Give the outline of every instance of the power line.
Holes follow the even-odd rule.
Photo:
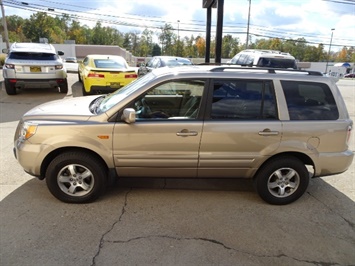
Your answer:
[[[112,15],[108,14],[90,13],[91,15],[101,17],[99,18],[88,17],[88,13],[64,8],[60,8],[60,12],[56,6],[47,6],[39,4],[32,4],[30,5],[26,2],[21,2],[13,0],[4,0],[7,6],[33,12],[44,12],[56,15],[66,15],[74,20],[97,21],[113,25],[143,28],[161,29],[167,21],[157,17],[143,16],[131,15],[134,17]],[[285,40],[289,40],[293,36],[298,36],[307,37],[315,39],[320,38],[329,38],[323,36],[278,30],[275,30],[256,25],[251,25],[253,32],[251,35],[269,38],[277,38]],[[200,21],[196,21],[202,23],[180,23],[180,32],[188,32],[205,33],[205,24]],[[224,34],[246,34],[245,29],[245,25],[242,23],[237,23],[233,24],[227,23],[224,26]],[[63,5],[62,3],[53,1],[43,0],[45,2],[56,4],[63,6],[78,7],[83,8],[80,6],[69,4]],[[354,45],[348,44],[333,44],[333,46],[352,46]],[[354,40],[346,39],[337,39],[344,42],[351,42]],[[321,42],[315,42],[307,41],[307,43],[316,44],[321,44]],[[97,9],[85,7],[87,9],[96,11]],[[147,27],[147,21],[152,24]],[[334,0],[322,0],[325,1],[331,2]],[[265,32],[261,34],[257,32]],[[175,24],[175,21],[170,23]],[[244,25],[242,26],[236,26],[238,25]],[[352,4],[355,5],[354,1]]]

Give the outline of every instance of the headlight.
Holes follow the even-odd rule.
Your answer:
[[[33,136],[36,132],[38,125],[33,123],[25,122],[22,127],[21,131],[19,133],[19,138],[26,140]]]

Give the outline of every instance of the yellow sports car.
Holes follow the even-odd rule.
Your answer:
[[[78,71],[78,77],[80,82],[82,82],[83,95],[93,94],[98,93],[106,93],[114,91],[126,85],[137,78],[137,74],[135,70],[129,67],[126,61],[123,57],[114,55],[87,55],[83,61],[79,64]]]

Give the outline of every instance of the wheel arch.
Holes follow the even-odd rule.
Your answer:
[[[312,167],[314,172],[315,170],[315,165],[313,160],[306,154],[299,152],[283,152],[270,157],[259,166],[253,177],[254,178],[256,177],[263,167],[265,165],[272,160],[276,160],[278,158],[292,157],[298,159],[306,165],[308,165]]]
[[[64,147],[55,150],[48,154],[44,159],[41,165],[39,179],[43,180],[45,178],[45,174],[50,163],[55,157],[62,153],[67,152],[83,152],[88,153],[96,157],[96,159],[106,168],[107,174],[109,170],[109,167],[105,161],[100,155],[93,151],[85,148],[79,147]]]

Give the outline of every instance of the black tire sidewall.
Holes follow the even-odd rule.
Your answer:
[[[16,89],[15,85],[13,85],[6,79],[5,78],[4,83],[5,89],[7,94],[10,95],[16,95]]]
[[[309,181],[309,173],[303,162],[302,163],[299,159],[291,157],[284,158],[280,158],[274,159],[268,162],[260,168],[255,178],[255,186],[258,193],[261,198],[265,201],[271,204],[276,205],[283,205],[291,203],[295,201],[299,198],[304,194],[308,187]],[[276,197],[269,192],[268,187],[268,179],[270,175],[280,168],[291,168],[297,172],[300,178],[300,183],[296,191],[290,195],[286,197],[282,198]]]
[[[80,152],[66,152],[55,157],[49,165],[46,172],[46,180],[47,186],[52,195],[58,199],[64,202],[71,203],[87,203],[91,202],[95,200],[101,195],[103,191],[106,186],[107,173],[102,165],[91,155]],[[71,164],[76,164],[81,165],[87,168],[92,172],[94,180],[94,186],[92,190],[87,194],[83,196],[71,196],[63,192],[60,188],[57,182],[57,177],[62,168]]]

